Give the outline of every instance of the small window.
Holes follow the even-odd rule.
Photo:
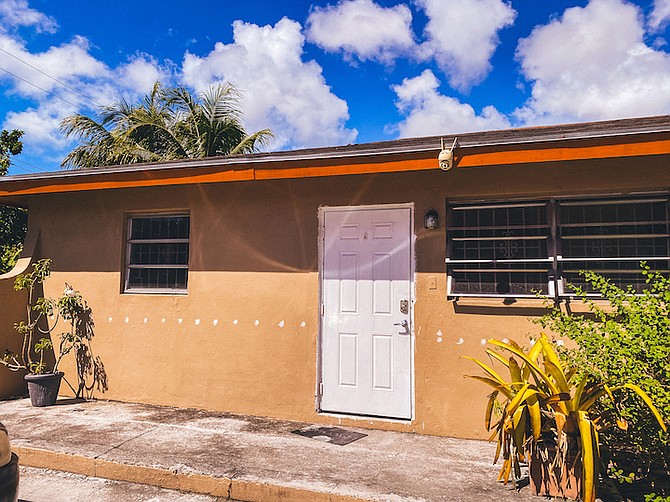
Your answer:
[[[447,219],[449,295],[458,296],[532,296],[537,292],[548,295],[548,285],[552,262],[549,246],[550,228],[548,221],[548,206],[546,202],[530,202],[526,203],[476,204],[459,204],[449,206]]]
[[[186,292],[187,288],[189,253],[189,235],[190,219],[188,215],[152,215],[133,217],[129,218],[128,226],[125,287],[125,292],[163,292],[167,293]]]

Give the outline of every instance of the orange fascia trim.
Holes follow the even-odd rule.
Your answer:
[[[250,181],[254,179],[254,169],[241,169],[212,172],[208,169],[201,169],[211,172],[200,172],[190,169],[190,171],[198,174],[183,175],[175,175],[174,171],[169,173],[161,172],[140,172],[142,179],[137,179],[136,173],[132,173],[130,179],[99,181],[92,181],[54,180],[54,183],[35,186],[18,187],[14,190],[0,190],[0,197],[7,196],[28,195],[50,193],[61,193],[65,192],[110,189],[161,186],[187,184],[210,183],[238,181]]]
[[[157,170],[106,174],[97,172],[103,178],[99,181],[90,181],[98,176],[83,176],[73,179],[65,177],[37,180],[40,185],[34,186],[35,180],[22,182],[8,183],[0,191],[0,197],[93,190],[242,181],[288,179],[363,174],[405,172],[437,169],[437,151],[408,154],[414,158],[397,159],[401,154],[362,158],[295,160],[280,163],[291,167],[276,167],[279,163],[270,162],[238,168],[206,167]],[[472,148],[470,153],[467,148],[456,150],[455,168],[464,168],[552,162],[662,155],[670,155],[670,139],[628,142],[616,142],[617,138],[606,138],[607,143],[598,144],[577,142],[559,147],[549,144],[522,149],[523,145]]]
[[[670,139],[649,142],[587,146],[558,147],[547,147],[521,150],[517,148],[503,151],[493,151],[485,153],[467,153],[459,155],[456,149],[455,168],[463,168],[536,163],[614,158],[670,154]],[[310,177],[387,172],[397,172],[438,169],[437,152],[434,157],[410,160],[338,165],[318,167],[271,168],[256,169],[255,179],[262,180]]]
[[[490,165],[503,165],[527,163],[538,163],[564,161],[586,160],[670,154],[670,140],[653,141],[634,143],[623,143],[605,145],[585,146],[507,151],[467,155],[457,160],[457,167],[480,167]]]

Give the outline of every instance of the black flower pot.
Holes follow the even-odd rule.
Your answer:
[[[50,406],[55,404],[60,386],[61,380],[64,374],[63,372],[55,372],[57,373],[35,374],[26,374],[24,377],[28,384],[28,389],[32,406],[39,407]]]

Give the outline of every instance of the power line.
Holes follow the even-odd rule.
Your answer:
[[[63,86],[70,89],[96,104],[99,106],[104,106],[94,99],[75,88],[67,84],[52,76],[22,59],[6,50],[0,47],[0,51],[1,51],[42,74]]]
[[[81,107],[45,89],[29,81],[24,78],[17,75],[2,67],[0,67],[0,71],[1,70],[26,83],[54,97],[78,109]]]
[[[12,165],[18,169],[22,170],[26,172],[31,173],[37,171],[38,172],[43,170],[36,166],[27,162],[15,158],[11,158],[10,161],[11,165]],[[24,167],[15,164],[18,163],[23,164],[30,167],[34,169],[35,171],[32,171]]]
[[[12,167],[25,173],[30,174],[32,174],[36,171],[33,171],[30,169],[17,165],[14,163],[12,163],[11,166]]]

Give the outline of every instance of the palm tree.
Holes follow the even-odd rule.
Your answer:
[[[196,96],[184,87],[163,88],[158,81],[150,93],[134,106],[123,100],[114,105],[101,107],[98,120],[79,114],[66,117],[61,123],[61,130],[67,137],[74,136],[82,143],[66,156],[61,165],[65,168],[76,168],[105,166],[186,158],[197,158],[255,152],[272,138],[271,130],[263,129],[248,136],[241,123],[241,112],[238,107],[240,94],[232,84],[219,84]]]

